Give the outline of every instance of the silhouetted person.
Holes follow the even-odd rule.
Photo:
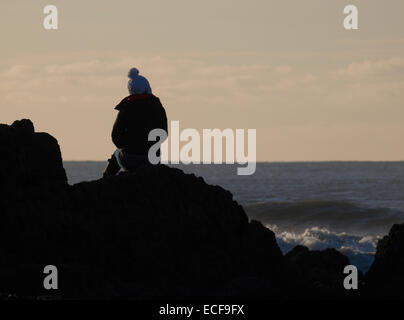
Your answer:
[[[112,140],[118,149],[114,153],[109,160],[103,176],[109,176],[117,174],[120,170],[125,171],[132,171],[142,165],[149,164],[148,155],[149,149],[157,142],[153,141],[148,141],[148,136],[151,130],[160,128],[167,132],[167,119],[165,110],[158,97],[153,95],[149,82],[145,77],[141,76],[136,68],[132,68],[129,72],[128,88],[130,95],[122,100],[115,108],[119,112],[112,131]]]

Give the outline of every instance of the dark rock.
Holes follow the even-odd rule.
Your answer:
[[[67,180],[58,143],[54,138],[45,133],[35,133],[33,123],[29,120],[15,121],[11,126],[0,124],[0,147],[2,151],[0,159],[0,282],[0,292],[7,294],[37,292],[41,285],[44,257],[51,257],[54,250],[52,240],[58,237],[57,233],[63,235],[66,226],[63,222],[61,215],[65,210],[67,184]]]
[[[50,264],[58,267],[60,289],[54,293],[54,298],[67,297],[90,298],[105,297],[136,298],[140,299],[159,298],[237,297],[251,295],[272,297],[283,290],[284,280],[284,260],[273,233],[257,222],[250,223],[242,207],[233,200],[231,193],[220,187],[206,184],[203,179],[166,166],[145,166],[134,173],[68,186],[57,141],[46,133],[35,133],[32,123],[26,119],[10,126],[0,125],[0,148],[7,151],[1,160],[2,187],[6,190],[1,197],[2,211],[0,217],[0,292],[15,294],[20,297],[49,296],[42,286],[43,268]]]
[[[285,255],[286,260],[295,267],[299,276],[302,286],[312,289],[333,290],[344,290],[343,285],[343,281],[346,275],[343,272],[345,266],[349,265],[349,259],[335,249],[328,249],[321,251],[315,250],[311,251],[306,247],[299,245]]]
[[[274,233],[255,220],[250,222],[243,209],[233,198],[231,193],[220,187],[206,184],[203,179],[163,165],[141,167],[136,172],[68,186],[58,142],[47,133],[36,133],[30,120],[15,121],[11,126],[0,125],[0,148],[4,151],[0,160],[0,297],[87,298],[133,298],[137,299],[176,298],[274,298],[278,299],[302,297],[340,297],[344,277],[343,270],[349,263],[348,259],[336,250],[311,251],[299,245],[284,257],[278,247]],[[403,270],[402,249],[402,231],[397,228],[379,244],[377,261],[369,274],[369,281],[376,281],[381,273],[390,272],[393,280]],[[52,292],[43,290],[43,268],[47,265],[56,265],[59,271],[59,290]]]
[[[378,243],[374,262],[367,273],[365,278],[369,292],[372,296],[376,296],[386,298],[404,298],[404,292],[402,288],[404,287],[404,223],[393,225],[388,235],[384,236]]]
[[[11,128],[18,132],[21,136],[22,135],[26,136],[33,135],[35,131],[34,126],[31,120],[27,119],[24,119],[15,121],[14,122],[11,126]]]
[[[0,147],[2,151],[0,159],[0,189],[3,193],[3,199],[6,195],[14,197],[20,195],[28,196],[28,189],[35,190],[33,189],[42,188],[51,189],[55,187],[67,187],[67,178],[63,167],[60,149],[56,139],[45,133],[35,133],[33,123],[29,120],[25,120],[16,121],[10,126],[0,124]]]
[[[146,166],[133,173],[80,184],[71,187],[71,210],[77,217],[73,242],[73,251],[80,251],[84,243],[86,252],[82,255],[80,264],[89,267],[83,278],[90,279],[95,283],[105,282],[102,287],[113,287],[112,291],[118,296],[127,296],[141,298],[181,297],[186,298],[239,296],[245,294],[245,290],[257,291],[269,295],[281,289],[283,274],[283,258],[273,233],[256,222],[250,224],[242,207],[233,200],[231,194],[220,187],[208,185],[202,179],[165,166]],[[248,278],[259,278],[261,285],[266,283],[265,289],[256,288],[256,283],[244,281],[243,290],[233,290],[235,283],[239,283]]]

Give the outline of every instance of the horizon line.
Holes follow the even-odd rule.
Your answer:
[[[365,163],[386,162],[393,163],[404,162],[404,160],[278,160],[274,161],[270,160],[266,160],[264,161],[257,161],[254,163],[339,163],[360,162]],[[61,160],[64,162],[107,162],[107,160]],[[228,164],[224,162],[225,163],[221,163],[217,164],[213,163],[205,164],[201,162],[200,164],[191,163],[191,165],[239,165],[239,163]],[[187,165],[189,164],[178,163],[181,165]],[[167,164],[171,165],[171,163],[164,163]],[[174,164],[177,165],[179,164]]]

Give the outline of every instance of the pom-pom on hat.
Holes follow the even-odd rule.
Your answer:
[[[136,68],[131,68],[128,73],[129,80],[128,83],[128,89],[130,94],[132,95],[139,94],[137,95],[146,94],[151,94],[152,90],[149,83],[147,79],[139,74],[139,70]]]

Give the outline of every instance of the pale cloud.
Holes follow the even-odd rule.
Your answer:
[[[280,90],[283,91],[288,91],[294,87],[295,85],[295,81],[288,79],[283,79],[276,83],[275,88]]]
[[[23,65],[17,64],[10,67],[10,68],[1,74],[1,76],[6,78],[13,79],[19,79],[24,78],[30,73],[32,69],[31,66],[27,65]]]
[[[318,80],[318,77],[312,74],[307,74],[302,77],[301,82],[304,84],[311,84]]]
[[[59,75],[86,75],[94,73],[94,74],[102,72],[106,67],[106,64],[98,60],[91,60],[89,61],[79,62],[61,65],[51,65],[45,67],[46,73],[51,76],[54,75],[58,76]]]
[[[392,59],[372,60],[367,60],[360,62],[356,62],[349,64],[348,68],[338,70],[337,73],[340,76],[359,77],[364,76],[368,77],[373,76],[403,76],[404,68],[404,59],[400,58],[390,58]]]
[[[279,73],[286,74],[290,73],[292,71],[292,67],[290,66],[279,66],[275,68],[275,71]]]
[[[54,55],[51,62],[46,59],[28,58],[3,68],[0,74],[0,102],[3,118],[9,122],[22,117],[32,117],[40,130],[49,131],[61,140],[62,150],[68,159],[102,159],[107,157],[113,148],[110,138],[110,131],[115,115],[113,108],[127,93],[127,70],[134,65],[149,79],[155,94],[161,98],[171,120],[180,120],[182,126],[199,128],[224,127],[260,128],[258,136],[267,134],[265,128],[273,128],[267,132],[273,135],[277,132],[286,138],[279,140],[287,145],[269,150],[266,145],[259,142],[259,160],[278,159],[305,159],[298,154],[304,152],[286,137],[290,136],[295,141],[313,141],[313,150],[320,146],[325,148],[326,142],[316,140],[315,136],[320,132],[333,141],[339,140],[337,135],[331,136],[332,131],[342,135],[344,131],[337,128],[327,132],[329,125],[351,125],[350,133],[355,133],[355,127],[360,125],[364,132],[375,135],[376,131],[365,129],[376,124],[388,131],[389,126],[396,126],[403,113],[398,107],[404,99],[404,79],[399,71],[404,65],[403,60],[399,58],[365,60],[348,63],[343,67],[312,68],[290,64],[276,63],[269,58],[258,63],[250,54],[244,59],[232,52],[237,59],[227,63],[225,53],[216,58],[210,53],[205,56],[201,54],[133,56],[127,53],[104,55],[94,53],[59,57]],[[321,154],[313,151],[313,158],[327,158],[331,153]],[[90,149],[76,147],[78,139],[85,145],[92,145]],[[315,129],[293,131],[303,124]],[[394,133],[386,133],[383,142]],[[69,123],[69,119],[74,122],[74,131]],[[350,152],[354,155],[354,147],[350,146]],[[93,128],[88,134],[89,122]],[[275,143],[273,139],[267,138],[268,142]],[[355,146],[361,145],[358,138]],[[276,157],[270,155],[277,150]],[[377,132],[383,135],[383,129]]]
[[[152,56],[134,57],[117,55],[115,56],[90,58],[85,56],[67,63],[37,64],[15,64],[0,74],[0,90],[4,99],[9,102],[19,96],[18,101],[29,97],[35,101],[45,103],[48,98],[54,95],[64,97],[62,101],[74,100],[83,103],[101,101],[106,95],[115,96],[114,91],[126,95],[126,73],[130,66],[137,66],[149,79],[156,94],[168,97],[174,104],[197,103],[233,106],[237,108],[249,108],[255,104],[270,103],[285,103],[289,100],[294,101],[287,93],[292,94],[298,99],[312,95],[311,100],[318,98],[331,106],[339,101],[341,105],[357,103],[357,107],[374,99],[379,100],[392,93],[401,97],[403,81],[400,70],[404,67],[404,60],[397,58],[349,63],[344,69],[308,71],[296,68],[290,65],[246,64],[218,65],[208,62],[200,56],[194,57]],[[377,84],[373,83],[375,77],[379,79]],[[384,79],[386,74],[390,75],[388,80]],[[297,99],[296,106],[301,103]],[[366,78],[359,81],[359,77]]]

